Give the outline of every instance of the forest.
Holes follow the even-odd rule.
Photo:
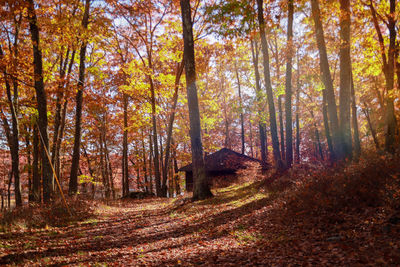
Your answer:
[[[0,202],[0,264],[38,266],[56,265],[121,266],[291,266],[400,266],[400,44],[400,2],[393,0],[223,0],[0,0]]]

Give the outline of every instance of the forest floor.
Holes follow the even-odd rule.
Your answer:
[[[140,200],[124,200],[96,204],[94,217],[62,227],[45,227],[41,229],[28,229],[21,227],[8,232],[0,233],[0,265],[53,266],[71,265],[84,266],[228,266],[359,266],[395,266],[400,264],[400,224],[387,224],[388,213],[381,207],[373,207],[326,216],[314,217],[301,212],[290,215],[283,211],[289,196],[272,190],[266,190],[265,183],[259,181],[240,184],[214,191],[214,198],[193,203],[183,196],[177,199],[165,199],[155,198]]]

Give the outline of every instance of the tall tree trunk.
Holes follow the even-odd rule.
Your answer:
[[[149,138],[149,147],[150,151],[149,158],[149,177],[150,189],[150,193],[153,193],[153,175],[152,162],[154,162],[153,152],[152,137],[150,133]]]
[[[50,162],[46,153],[49,149],[49,141],[47,129],[48,125],[47,114],[47,102],[45,89],[44,87],[43,74],[42,53],[40,47],[39,29],[37,23],[37,19],[33,0],[28,0],[28,16],[31,35],[33,50],[34,79],[34,85],[36,93],[38,113],[38,127],[41,138],[42,150],[42,166],[43,188],[43,199],[45,203],[49,203],[52,194],[51,183],[52,172]]]
[[[103,138],[105,154],[107,173],[108,171],[108,177],[111,191],[113,199],[115,199],[115,192],[113,175],[111,162],[110,157],[110,153],[108,149],[107,142],[106,133],[105,131],[104,136],[104,140]],[[106,131],[106,127],[105,130]]]
[[[39,141],[38,130],[37,125],[33,125],[33,162],[32,169],[33,189],[32,187],[33,193],[33,201],[40,202],[41,200],[40,183],[41,185],[39,170],[39,159],[40,155],[39,150]]]
[[[173,139],[172,141],[173,151],[173,155],[174,173],[174,182],[175,186],[176,196],[179,196],[181,194],[180,181],[180,177],[178,173],[178,167],[176,155],[176,147]]]
[[[251,157],[254,157],[253,142],[253,133],[251,119],[251,114],[250,112],[249,125],[249,129],[250,145],[250,149]]]
[[[12,170],[7,174],[9,175],[8,184],[7,194],[8,206],[9,211],[11,208],[11,186],[13,174],[12,176]]]
[[[220,62],[219,71],[219,84],[220,88],[219,89],[222,95],[222,101],[223,99],[222,105],[222,109],[224,120],[224,126],[225,134],[224,132],[225,137],[224,146],[226,148],[231,149],[231,140],[229,130],[229,120],[227,110],[227,105],[225,87],[225,82],[224,69],[223,62]]]
[[[69,55],[70,51],[71,50],[67,49],[65,60],[64,59],[63,53],[64,53],[63,49],[61,49],[60,54],[60,64],[59,69],[60,67],[58,86],[56,94],[56,106],[54,126],[52,146],[51,147],[51,162],[54,168],[54,166],[56,166],[55,160],[56,152],[57,141],[59,134],[59,130],[61,122],[61,114],[63,94],[63,81],[65,74],[66,69]],[[52,173],[52,189],[54,192],[55,188],[55,173]]]
[[[129,193],[129,185],[128,180],[129,182],[128,174],[129,176],[128,165],[128,95],[125,93],[123,93],[123,115],[124,119],[123,126],[123,147],[122,168],[122,196],[127,196]]]
[[[339,160],[343,158],[343,146],[339,128],[339,122],[337,112],[337,108],[335,100],[335,94],[333,84],[329,67],[329,63],[327,55],[326,46],[324,36],[323,26],[321,20],[320,13],[319,4],[318,0],[311,0],[312,14],[315,26],[315,31],[317,44],[319,52],[320,60],[320,68],[322,75],[322,80],[325,86],[328,108],[330,127],[332,130],[334,153],[333,158]]]
[[[61,116],[60,127],[58,132],[58,136],[56,142],[54,161],[54,166],[56,174],[56,175],[60,180],[61,178],[60,174],[61,170],[60,153],[61,149],[61,145],[63,138],[67,111],[68,99],[66,96],[61,110]],[[70,88],[69,87],[70,76],[75,58],[75,49],[72,53],[70,62],[69,63],[67,75],[67,80],[65,86],[66,89]]]
[[[281,93],[278,97],[278,104],[277,102],[278,108],[279,132],[280,138],[280,149],[282,160],[285,160],[285,139],[284,130],[283,115],[282,102],[283,96]],[[274,39],[273,39],[275,46],[275,50],[274,52],[272,44],[271,46],[271,50],[272,54],[275,59],[276,76],[276,80],[280,83],[280,61],[278,45],[277,37],[277,33],[278,32],[274,31]]]
[[[323,118],[324,124],[325,134],[327,141],[329,153],[329,158],[332,162],[334,160],[333,156],[334,156],[333,144],[332,141],[330,129],[329,124],[328,113],[327,108],[327,104],[326,89],[325,89],[323,90],[322,91],[323,95],[323,99],[322,108]]]
[[[54,191],[54,175],[60,178],[58,170],[60,147],[64,128],[65,118],[65,109],[63,104],[64,94],[64,90],[68,87],[69,81],[69,76],[72,70],[72,66],[74,61],[75,55],[75,50],[73,50],[71,54],[71,58],[69,59],[70,50],[68,48],[64,62],[62,59],[62,55],[61,53],[60,68],[60,74],[57,94],[56,99],[56,110],[55,115],[54,128],[53,141],[51,151],[51,161],[57,173],[53,174],[52,183],[52,187]],[[67,83],[65,80],[65,76],[68,76]],[[64,103],[67,101],[66,99]]]
[[[396,39],[396,0],[390,0],[390,13],[388,17],[389,41],[388,64],[387,62],[386,87],[387,92],[386,99],[386,125],[385,146],[385,150],[391,153],[395,152],[395,139],[397,124],[396,126],[396,121],[394,105],[394,100],[395,98],[393,93],[394,83],[394,71],[395,61]]]
[[[360,156],[361,152],[361,146],[360,142],[359,131],[357,113],[357,109],[355,95],[354,83],[353,79],[353,75],[351,75],[351,99],[352,119],[353,134],[354,144],[354,155],[356,160],[358,160]]]
[[[340,131],[342,136],[343,144],[344,158],[352,158],[352,142],[350,112],[351,90],[351,71],[350,42],[350,27],[351,23],[350,18],[350,0],[340,0],[340,50],[339,54],[340,60],[340,98],[339,96],[340,104],[339,110],[340,112]]]
[[[293,0],[288,0],[288,24],[287,37],[288,49],[286,67],[286,72],[285,103],[285,107],[286,129],[286,165],[289,169],[292,165],[293,161],[293,150],[292,143],[293,145],[292,121],[292,68],[293,46],[293,19],[294,7]]]
[[[15,198],[16,206],[22,206],[21,188],[20,184],[19,161],[19,137],[18,116],[17,112],[18,94],[18,88],[17,84],[14,84],[14,89],[13,91],[14,95],[12,96],[10,84],[8,80],[6,71],[4,71],[4,77],[7,97],[10,111],[12,119],[12,127],[8,136],[9,140],[9,144],[11,157],[11,167],[12,175],[14,178],[14,184]],[[0,45],[0,58],[4,59],[3,58],[4,54]],[[4,116],[3,120],[7,120]]]
[[[279,95],[278,98],[278,115],[280,130],[280,147],[282,160],[285,160],[285,143],[284,126],[283,119],[282,100],[282,95]]]
[[[370,9],[374,26],[377,33],[383,65],[382,67],[385,78],[386,86],[386,101],[385,124],[385,150],[391,153],[395,151],[394,145],[396,130],[396,120],[394,112],[394,98],[393,94],[394,82],[394,73],[396,49],[396,1],[394,0],[390,0],[390,14],[387,15],[388,21],[386,24],[389,31],[389,42],[388,55],[386,58],[385,46],[384,39],[379,25],[376,11],[372,0],[370,1],[368,5]],[[377,89],[378,98],[382,107],[382,102],[381,95]]]
[[[203,150],[201,136],[200,116],[199,109],[196,82],[195,60],[194,51],[193,26],[191,14],[190,0],[180,0],[182,19],[184,46],[184,57],[186,81],[188,103],[190,124],[191,149],[192,151],[193,177],[194,183],[193,200],[201,200],[212,196],[209,186],[209,182],[207,177],[203,155]]]
[[[103,129],[100,129],[100,138],[99,142],[100,158],[100,166],[102,178],[103,185],[105,189],[105,198],[108,199],[110,198],[110,189],[108,175],[107,177],[108,173],[107,168],[105,160],[105,155],[103,141]]]
[[[29,128],[25,126],[25,139],[27,158],[27,165],[26,163],[28,178],[28,201],[31,202],[33,201],[33,190],[32,171],[32,150],[30,142],[30,138],[31,132],[30,128]],[[31,116],[28,118],[31,119]]]
[[[142,146],[143,164],[143,169],[145,185],[146,192],[150,192],[149,183],[147,172],[147,164],[146,155],[145,142],[144,140],[145,138],[142,130]]]
[[[176,109],[178,97],[179,85],[180,80],[183,70],[184,65],[183,61],[179,63],[178,63],[176,71],[174,88],[175,88],[173,97],[172,102],[172,107],[171,112],[168,123],[167,132],[167,138],[165,148],[165,159],[163,167],[163,183],[162,181],[163,186],[165,185],[167,181],[168,171],[170,159],[170,150],[172,137],[173,127]],[[165,189],[162,190],[166,193]]]
[[[252,40],[250,40],[251,49],[252,55],[252,59],[255,73],[256,83],[256,94],[258,105],[257,110],[258,108],[258,116],[260,121],[259,124],[259,131],[260,145],[261,159],[263,167],[264,168],[265,168],[267,164],[266,141],[266,135],[265,137],[266,127],[264,120],[263,122],[262,109],[262,103],[263,99],[261,89],[261,84],[259,71],[258,66],[258,50],[256,41]]]
[[[85,59],[86,55],[87,41],[83,39],[80,51],[79,77],[78,79],[76,99],[76,109],[75,124],[74,143],[72,160],[70,176],[69,185],[69,194],[74,196],[77,192],[78,188],[78,174],[80,155],[81,131],[82,109],[83,95],[85,75]],[[89,16],[90,0],[85,0],[85,8],[82,23],[82,25],[85,30],[88,28],[89,20]]]
[[[162,137],[162,132],[161,125],[158,125],[159,129],[160,129],[159,142],[160,161],[160,174],[161,178],[163,174],[162,172],[164,169],[163,157],[164,153]],[[165,185],[161,179],[161,195],[162,197],[166,197],[167,195],[167,186],[166,182]]]
[[[297,63],[298,67],[297,74],[297,81],[296,100],[296,160],[295,160],[298,165],[300,162],[300,124],[299,119],[300,95],[300,86],[301,88],[300,81],[300,68],[299,59],[297,56]]]
[[[157,125],[156,112],[156,108],[155,91],[153,81],[151,77],[149,77],[151,95],[152,117],[152,127],[153,135],[152,133],[153,140],[154,156],[153,154],[154,171],[155,175],[156,191],[156,195],[158,196],[162,196],[161,180],[160,165],[160,161],[158,144]]]
[[[283,167],[279,146],[279,141],[277,131],[276,115],[274,102],[274,98],[271,85],[270,74],[269,57],[268,46],[266,37],[264,17],[263,12],[263,0],[257,0],[257,9],[259,26],[263,56],[264,74],[265,83],[268,101],[269,113],[270,125],[271,135],[275,165],[278,170],[281,170]]]
[[[238,89],[239,105],[240,111],[240,115],[241,133],[241,153],[244,154],[245,154],[245,137],[244,120],[243,107],[241,90],[241,86],[238,68],[236,59],[234,62],[234,64],[236,77]]]

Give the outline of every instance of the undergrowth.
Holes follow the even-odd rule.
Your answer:
[[[48,204],[30,203],[29,205],[0,213],[0,231],[7,231],[16,228],[42,228],[48,226],[63,226],[90,218],[94,216],[93,202],[80,199],[69,198],[67,201],[70,213],[61,199],[55,199],[52,203]]]
[[[296,216],[302,214],[314,217],[326,214],[336,214],[349,211],[361,212],[365,209],[370,208],[385,207],[393,212],[399,212],[400,206],[400,159],[399,155],[377,155],[372,153],[364,156],[356,163],[352,163],[345,166],[333,166],[303,165],[297,166],[282,176],[276,179],[267,186],[268,190],[281,192],[283,196],[286,215],[291,216]]]

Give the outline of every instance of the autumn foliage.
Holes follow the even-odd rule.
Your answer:
[[[301,265],[338,266],[375,265],[399,265],[400,155],[400,64],[399,19],[400,1],[354,0],[323,1],[319,0],[104,0],[0,0],[0,224],[5,233],[0,233],[0,264],[59,265],[114,263],[121,259],[121,265]],[[229,157],[224,155],[207,163],[207,156],[226,148],[253,159],[255,165],[232,174],[233,180],[225,179],[220,168]],[[194,193],[184,192],[186,178],[182,166],[191,166]],[[213,189],[209,180],[213,174],[220,176]]]

